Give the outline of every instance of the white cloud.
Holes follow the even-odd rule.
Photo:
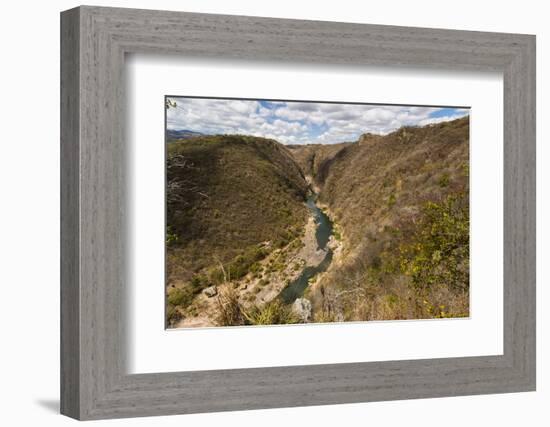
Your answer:
[[[303,144],[308,143],[332,143],[355,140],[363,133],[387,134],[405,125],[423,125],[455,119],[469,113],[467,109],[445,109],[434,107],[402,106],[301,102],[272,102],[264,103],[252,100],[233,100],[190,98],[173,98],[178,107],[167,110],[167,125],[169,129],[186,129],[209,134],[227,134],[236,133],[247,134],[275,139],[283,143]]]

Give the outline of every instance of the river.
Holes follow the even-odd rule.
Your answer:
[[[289,304],[303,295],[309,284],[309,280],[317,274],[326,271],[332,260],[333,252],[327,245],[333,233],[333,225],[330,219],[317,205],[317,194],[313,193],[307,199],[306,205],[314,217],[317,228],[315,233],[318,249],[323,250],[326,254],[322,261],[316,266],[306,266],[298,278],[285,287],[278,297],[286,304]]]

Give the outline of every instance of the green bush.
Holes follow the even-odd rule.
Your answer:
[[[250,272],[257,272],[260,267],[258,261],[262,260],[269,252],[263,248],[254,245],[253,247],[248,249],[243,253],[234,258],[225,268],[230,280],[236,280],[241,278]]]
[[[194,294],[198,293],[207,287],[211,285],[208,279],[205,275],[200,274],[196,274],[192,277],[191,282],[191,286]]]
[[[388,199],[388,205],[389,207],[393,207],[395,204],[397,199],[395,193],[391,193]]]
[[[437,284],[445,285],[454,290],[467,290],[469,286],[469,206],[465,194],[448,196],[442,203],[428,202],[424,208],[424,219],[417,231],[413,242],[401,249],[401,264],[403,272],[411,277],[414,288],[418,290],[425,290]]]
[[[188,288],[176,288],[169,292],[168,299],[168,303],[174,306],[178,306],[185,307],[189,305],[192,301],[194,296],[192,291]]]
[[[249,324],[254,325],[263,325],[286,324],[298,323],[298,319],[293,314],[290,307],[284,304],[278,299],[270,302],[261,307],[254,307],[251,311],[246,313],[246,318]]]
[[[448,186],[450,182],[450,175],[447,173],[443,173],[440,178],[439,177],[438,183],[440,187],[444,188]]]
[[[249,271],[254,274],[255,274],[262,270],[260,269],[262,268],[260,263],[256,262],[250,266],[250,267]]]
[[[171,226],[167,226],[166,233],[166,243],[167,245],[171,245],[177,242],[178,241],[178,237],[176,233],[174,233]]]

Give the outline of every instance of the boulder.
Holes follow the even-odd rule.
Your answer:
[[[216,296],[218,292],[217,289],[218,288],[214,285],[207,288],[203,291],[205,295],[209,298]]]
[[[312,313],[312,304],[308,299],[304,298],[299,298],[294,301],[292,307],[292,311],[298,318],[302,322],[306,322],[306,323],[311,321]]]

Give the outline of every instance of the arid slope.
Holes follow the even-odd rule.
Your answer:
[[[174,322],[187,314],[186,310],[197,296],[206,288],[228,280],[238,279],[248,273],[254,264],[266,257],[275,249],[284,247],[303,234],[307,219],[307,212],[304,204],[307,188],[307,184],[300,170],[284,146],[272,140],[247,136],[229,135],[225,136],[203,136],[167,143],[167,294],[169,323]]]
[[[363,135],[358,142],[340,149],[321,178],[315,175],[315,181],[320,183],[320,200],[328,209],[339,228],[344,250],[340,258],[309,292],[314,302],[316,321],[392,319],[467,316],[469,312],[469,117],[453,121],[422,127],[406,127],[385,136]]]

